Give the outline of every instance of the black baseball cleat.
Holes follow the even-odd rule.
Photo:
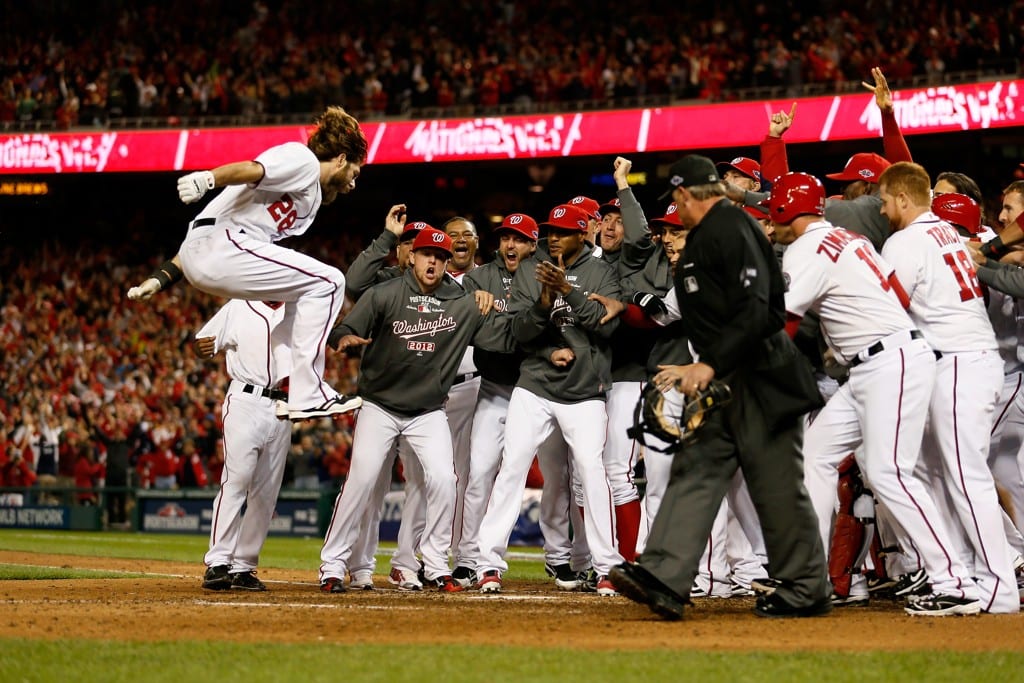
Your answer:
[[[924,569],[919,569],[915,571],[907,574],[902,574],[892,590],[893,594],[898,598],[909,598],[912,596],[922,596],[930,594],[931,590],[927,574]]]
[[[555,579],[555,585],[558,590],[571,591],[577,590],[582,582],[586,577],[581,577],[577,572],[573,571],[568,563],[555,565],[549,564],[545,564],[545,571],[548,576]],[[596,589],[596,580],[595,582],[595,591]]]
[[[202,589],[218,591],[232,588],[232,577],[229,573],[230,565],[219,565],[208,567],[205,572]]]
[[[475,582],[476,576],[475,570],[462,565],[456,567],[452,574],[452,578],[464,588],[469,588]]]
[[[256,571],[248,571],[232,574],[231,588],[236,590],[259,591],[267,591],[266,585],[256,577]]]
[[[342,593],[346,592],[346,587],[343,580],[335,577],[330,577],[323,580],[320,584],[320,591],[327,593]]]
[[[651,611],[667,620],[678,620],[682,618],[685,604],[689,601],[667,586],[639,564],[626,562],[613,567],[607,578],[620,594],[638,603],[647,605]]]
[[[776,593],[759,596],[754,609],[755,614],[762,617],[777,618],[791,618],[820,616],[829,613],[833,608],[831,597],[826,597],[805,606],[795,606],[787,602]]]
[[[299,410],[293,410],[289,409],[289,418],[294,421],[338,415],[346,413],[361,407],[362,403],[362,399],[357,396],[351,396],[339,394],[339,395],[314,408]]]

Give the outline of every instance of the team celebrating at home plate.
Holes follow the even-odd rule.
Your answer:
[[[355,415],[350,468],[334,504],[320,556],[319,589],[330,597],[354,590],[516,593],[506,556],[532,468],[545,476],[539,518],[552,589],[636,601],[667,621],[681,619],[693,599],[748,599],[761,617],[809,617],[894,600],[910,617],[1018,613],[1024,600],[1024,313],[1024,181],[1006,182],[1000,213],[987,221],[978,184],[955,169],[927,169],[915,163],[896,122],[888,85],[876,68],[869,89],[881,113],[883,154],[859,152],[841,170],[820,178],[788,166],[784,138],[797,109],[770,113],[759,160],[743,156],[717,160],[684,152],[670,168],[659,203],[645,211],[630,187],[631,160],[613,161],[614,197],[570,197],[541,216],[510,212],[491,227],[496,254],[477,260],[485,228],[462,216],[428,226],[399,202],[387,212],[383,231],[344,273],[337,267],[275,243],[310,228],[320,206],[354,189],[368,148],[358,122],[339,107],[328,108],[306,144],[287,143],[240,162],[186,175],[177,183],[181,200],[189,204],[222,187],[190,223],[179,253],[127,294],[142,302],[180,279],[231,302],[195,336],[197,353],[209,358],[224,348],[232,382],[225,397],[225,463],[202,589],[267,590],[255,574],[283,473],[283,457],[292,423]],[[380,508],[399,458],[407,486],[397,548],[389,568],[376,567]],[[358,388],[344,395],[324,382],[324,367],[340,354],[361,355]]]

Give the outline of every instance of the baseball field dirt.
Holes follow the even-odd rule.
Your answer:
[[[1024,615],[984,615],[976,617],[908,617],[895,601],[877,601],[868,607],[837,609],[831,615],[810,619],[767,620],[752,615],[753,598],[695,600],[682,622],[668,623],[624,598],[561,592],[545,581],[510,581],[501,595],[483,595],[471,590],[456,594],[398,592],[381,576],[375,577],[376,590],[327,595],[318,591],[315,574],[273,568],[259,572],[268,592],[211,592],[200,589],[202,567],[192,564],[0,551],[0,564],[22,564],[141,573],[145,578],[0,581],[0,637],[39,639],[69,638],[129,641],[217,640],[243,642],[379,644],[470,644],[607,649],[695,649],[709,651],[744,651],[875,650],[1024,651]],[[242,612],[226,619],[226,610]]]

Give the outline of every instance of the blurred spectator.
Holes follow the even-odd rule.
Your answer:
[[[76,498],[79,505],[90,505],[94,506],[98,504],[98,495],[95,487],[104,487],[105,467],[102,462],[97,462],[91,452],[86,449],[79,453],[75,468],[74,484],[77,489]]]
[[[291,487],[302,490],[318,490],[320,486],[319,464],[323,456],[322,447],[314,440],[314,436],[311,431],[299,432],[298,441],[293,443],[289,453],[289,461],[292,478]]]

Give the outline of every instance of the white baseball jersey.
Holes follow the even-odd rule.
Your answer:
[[[823,220],[810,224],[804,233],[788,246],[783,258],[783,270],[788,286],[785,296],[786,311],[801,318],[810,309],[819,314],[823,336],[828,344],[841,360],[850,363],[856,355],[884,337],[913,327],[897,289],[893,287],[890,277],[894,269],[879,256],[869,241],[864,237]]]
[[[224,350],[226,367],[229,377],[245,384],[271,388],[276,387],[282,379],[290,374],[291,364],[291,352],[287,345],[288,339],[278,332],[278,327],[284,316],[284,306],[272,307],[263,302],[234,299],[223,306],[196,334],[196,338],[215,337],[215,354]]]
[[[271,242],[302,234],[308,230],[320,208],[323,197],[320,181],[320,162],[306,145],[296,142],[289,142],[266,149],[254,160],[264,166],[264,178],[256,185],[229,185],[205,207],[196,219],[211,218],[228,221],[259,239]]]
[[[997,350],[997,343],[986,311],[982,290],[971,258],[956,229],[928,210],[903,229],[893,233],[884,245],[882,255],[894,268],[911,301],[910,316],[935,350],[942,352]]]

